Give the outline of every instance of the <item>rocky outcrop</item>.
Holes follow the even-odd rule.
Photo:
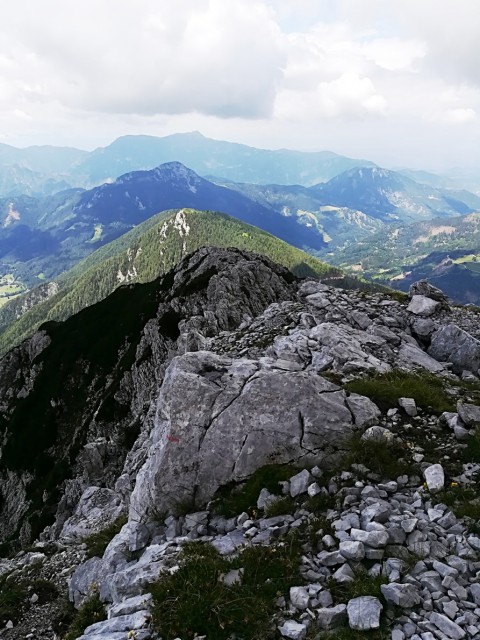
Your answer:
[[[204,337],[231,330],[260,313],[270,304],[294,297],[295,276],[264,258],[234,250],[204,249],[185,259],[176,270],[151,283],[122,287],[102,302],[87,308],[63,323],[49,323],[37,334],[5,356],[0,363],[0,435],[1,441],[0,478],[2,497],[0,504],[0,539],[25,542],[35,537],[49,524],[56,522],[49,535],[58,536],[65,522],[73,513],[84,491],[93,485],[114,489],[127,456],[140,433],[150,430],[155,410],[153,405],[167,365],[178,349],[197,348]],[[141,452],[135,464],[143,464]],[[64,497],[58,500],[59,486]]]
[[[218,488],[231,482],[244,480],[260,467],[268,463],[305,463],[314,458],[326,465],[350,435],[356,423],[361,425],[378,414],[378,410],[370,400],[363,398],[361,403],[349,399],[343,390],[320,376],[310,375],[306,372],[285,370],[274,362],[242,359],[234,360],[206,352],[196,352],[175,358],[167,369],[159,397],[155,425],[150,437],[147,461],[138,474],[130,505],[131,519],[140,521],[148,517],[150,510],[171,510],[176,504],[188,502],[200,507],[211,499]]]
[[[323,409],[323,415],[346,416],[338,428],[346,431],[367,421],[374,422],[374,412],[364,403],[365,416],[352,415],[354,399],[346,401],[340,390],[317,393],[320,377],[326,372],[345,379],[397,369],[429,371],[437,375],[448,375],[449,361],[457,373],[467,369],[476,375],[475,353],[477,324],[471,312],[442,309],[426,320],[409,311],[406,305],[381,295],[337,290],[312,280],[297,284],[292,274],[263,258],[238,251],[202,249],[184,260],[176,270],[152,283],[123,287],[99,304],[86,309],[64,323],[51,323],[1,360],[0,396],[2,443],[0,475],[3,485],[0,537],[5,540],[16,532],[22,542],[38,535],[47,524],[54,524],[43,536],[58,537],[62,531],[74,536],[71,517],[92,486],[113,491],[120,508],[127,509],[140,470],[151,455],[152,438],[159,436],[154,455],[164,457],[181,450],[173,441],[160,455],[159,444],[165,436],[177,438],[176,408],[166,400],[168,386],[186,397],[185,380],[190,380],[209,402],[226,405],[218,417],[206,404],[206,413],[190,434],[193,449],[224,428],[225,417],[241,406],[257,417],[257,425],[248,422],[247,444],[237,443],[238,452],[254,447],[259,453],[262,428],[258,406],[274,404],[286,408],[279,399],[286,398],[292,407],[277,411],[291,420],[291,428],[297,434],[303,413],[293,408],[302,393],[332,407]],[[231,472],[211,483],[210,490],[195,489],[195,499],[206,499],[215,484],[236,480],[250,473],[255,457],[242,455],[240,464],[230,459]],[[294,437],[280,436],[280,429],[275,436],[278,448],[285,447],[281,459],[296,458],[302,454]],[[189,354],[200,351],[215,364],[213,372],[202,373],[201,367],[188,371]],[[194,486],[207,485],[196,461]],[[168,364],[181,353],[185,359],[175,361],[161,390]],[[278,421],[286,433],[287,421]],[[40,415],[42,428],[37,428]]]
[[[0,361],[1,459],[0,536],[7,541],[16,535],[22,543],[41,534],[43,542],[72,546],[127,512],[128,521],[102,554],[77,567],[70,582],[70,596],[78,606],[96,584],[109,606],[111,620],[88,629],[84,639],[119,637],[132,632],[149,639],[147,588],[164,571],[176,571],[178,551],[185,540],[208,540],[226,556],[249,544],[268,544],[314,518],[304,502],[309,497],[341,497],[343,502],[327,512],[334,533],[322,535],[316,549],[304,553],[302,572],[309,586],[297,586],[279,612],[278,628],[283,637],[304,637],[313,619],[320,630],[342,623],[358,631],[377,628],[381,601],[371,595],[335,603],[325,584],[326,580],[349,581],[359,564],[386,578],[382,606],[423,607],[420,619],[408,611],[395,630],[410,638],[414,634],[469,633],[479,621],[468,614],[477,595],[473,587],[475,538],[466,534],[463,525],[437,497],[451,479],[438,458],[461,460],[461,447],[478,423],[476,408],[466,398],[440,418],[425,416],[411,398],[398,397],[385,416],[369,398],[345,391],[343,384],[356,378],[388,373],[396,369],[431,373],[458,383],[459,375],[476,381],[475,349],[480,337],[477,319],[473,311],[446,308],[439,299],[430,318],[383,294],[346,291],[313,281],[301,282],[266,259],[239,251],[202,250],[185,259],[176,270],[151,284],[123,287],[107,299],[61,324],[50,324]],[[243,514],[229,520],[213,514],[209,504],[219,488],[241,485],[256,469],[270,463],[292,463],[300,468],[282,488],[297,506],[294,513],[273,518]],[[321,472],[337,463],[353,433],[363,433],[360,443],[375,442],[383,448],[402,443],[402,456],[410,456],[418,475],[380,478],[358,464],[324,485]],[[401,547],[422,557],[414,572],[389,557]],[[415,432],[431,433],[432,450],[411,443]],[[258,508],[271,504],[273,496],[265,489],[259,497]],[[465,468],[454,482],[468,484],[471,470]],[[460,572],[457,557],[473,564]],[[430,493],[422,489],[422,473]]]

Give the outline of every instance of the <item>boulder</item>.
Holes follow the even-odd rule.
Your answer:
[[[412,398],[401,397],[398,401],[399,406],[403,409],[408,416],[413,417],[417,415],[417,409],[415,400]]]
[[[283,623],[283,625],[279,626],[278,629],[282,637],[287,638],[291,640],[302,640],[306,637],[307,629],[306,625],[289,620]]]
[[[386,585],[381,585],[381,592],[387,602],[394,604],[403,608],[411,608],[421,602],[421,597],[416,587],[410,584],[402,584],[393,582]]]
[[[457,411],[460,418],[465,425],[469,427],[480,425],[480,406],[475,405],[467,403],[459,402],[457,404]]]
[[[422,368],[432,373],[437,374],[444,372],[445,368],[436,358],[433,354],[426,353],[416,345],[409,343],[402,343],[400,347],[398,355],[397,366],[404,366],[408,369]]]
[[[347,622],[347,608],[345,604],[340,604],[334,607],[321,608],[317,609],[317,623],[319,628],[324,629],[330,629],[341,626]]]
[[[411,300],[411,301],[407,307],[407,311],[421,317],[427,317],[432,316],[435,312],[441,308],[441,303],[437,301],[431,299],[422,295],[414,295]]]
[[[452,363],[454,373],[461,374],[464,369],[477,373],[480,367],[480,341],[453,323],[449,323],[441,327],[432,334],[431,343],[427,351],[429,355],[439,361]]]
[[[448,299],[446,295],[438,288],[434,286],[424,279],[412,283],[409,288],[409,295],[411,299],[415,296],[423,296],[442,303],[448,307]]]

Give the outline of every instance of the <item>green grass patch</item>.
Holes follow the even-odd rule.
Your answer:
[[[340,583],[333,579],[328,580],[326,586],[331,593],[335,602],[347,602],[351,599],[363,596],[372,596],[376,597],[385,603],[381,591],[381,585],[388,583],[388,579],[384,576],[372,576],[368,574],[366,570],[362,567],[355,571],[353,580],[346,582]]]
[[[455,411],[455,402],[447,396],[445,391],[444,382],[430,373],[414,373],[395,370],[390,372],[352,381],[344,385],[348,391],[369,397],[383,410],[398,406],[398,398],[403,397],[414,398],[417,405],[422,408],[431,410],[434,414],[440,414],[445,411]]]
[[[243,512],[250,512],[256,508],[256,504],[261,490],[265,488],[271,493],[275,495],[279,495],[281,491],[279,482],[287,480],[298,472],[298,469],[290,465],[267,465],[258,469],[241,486],[237,487],[230,484],[223,487],[217,492],[214,508],[215,512],[226,517],[232,517]]]
[[[477,426],[473,435],[469,436],[465,442],[466,448],[462,450],[462,461],[466,463],[471,462],[480,462],[480,427]]]
[[[106,548],[115,535],[119,533],[121,529],[126,523],[128,519],[126,515],[122,515],[110,524],[104,529],[97,533],[93,534],[82,541],[87,545],[87,558],[98,557],[102,557]]]
[[[82,635],[85,629],[92,624],[106,619],[106,614],[105,609],[97,593],[88,598],[76,612],[66,634],[62,640],[75,640]]]
[[[152,617],[155,630],[166,640],[172,640],[178,636],[188,640],[198,635],[206,635],[209,640],[225,640],[233,636],[248,640],[262,640],[272,634],[272,617],[276,611],[275,598],[288,592],[289,587],[302,583],[299,573],[299,549],[295,545],[255,546],[246,549],[233,559],[223,558],[210,544],[190,543],[183,547],[179,561],[180,568],[174,575],[166,575],[150,587],[153,597]],[[222,580],[222,575],[240,567],[243,571],[240,582],[227,586]]]
[[[436,500],[440,501],[447,505],[458,518],[466,518],[468,528],[471,533],[480,534],[480,501],[478,487],[472,488],[459,485],[455,483],[451,483],[450,487],[446,488],[441,494],[436,494]]]
[[[0,583],[0,622],[2,627],[11,619],[14,623],[18,621],[27,607],[28,601],[28,591],[26,585],[20,582],[6,578],[2,579]]]
[[[387,477],[396,478],[401,475],[406,474],[408,475],[412,473],[412,465],[407,462],[406,457],[410,455],[408,448],[404,445],[395,442],[389,445],[382,440],[363,440],[360,434],[354,434],[349,440],[346,446],[347,452],[342,462],[342,466],[349,468],[354,464],[361,464],[366,466],[369,470],[379,474],[383,477]]]
[[[268,518],[288,514],[292,514],[297,510],[297,505],[295,501],[289,496],[280,496],[274,499],[264,510],[264,515]]]

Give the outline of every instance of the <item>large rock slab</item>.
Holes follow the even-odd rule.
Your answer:
[[[439,361],[452,362],[454,373],[461,374],[463,370],[468,370],[476,374],[480,367],[480,341],[475,338],[455,324],[451,323],[445,325],[433,333],[430,346],[427,351],[432,357]]]
[[[415,345],[410,343],[402,343],[399,350],[397,364],[400,366],[404,366],[408,369],[412,369],[421,368],[435,374],[441,373],[445,371],[445,367],[433,357]]]
[[[335,385],[319,376],[307,373],[262,369],[258,362],[246,359],[232,360],[202,350],[174,358],[167,370],[158,401],[156,417],[147,459],[138,475],[130,506],[130,520],[140,521],[154,511],[172,508],[180,502],[194,499],[199,506],[212,497],[217,489],[231,481],[241,481],[265,464],[298,461],[333,453],[352,432],[353,424],[352,414],[346,403],[346,394]]]

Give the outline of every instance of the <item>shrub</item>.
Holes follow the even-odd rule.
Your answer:
[[[172,640],[178,636],[186,640],[206,634],[209,640],[225,640],[236,633],[244,640],[262,640],[269,635],[272,629],[272,617],[276,610],[274,599],[288,590],[290,586],[300,583],[299,568],[299,550],[295,545],[255,546],[246,549],[233,559],[223,558],[211,545],[200,543],[189,543],[182,548],[178,571],[172,575],[166,575],[149,588],[153,595],[152,619],[156,631],[166,640]],[[241,582],[227,586],[220,577],[231,570],[243,568]]]
[[[349,391],[369,397],[383,410],[396,406],[400,397],[413,397],[418,407],[428,408],[437,414],[447,411],[455,411],[455,404],[446,394],[443,380],[428,373],[414,373],[395,370],[384,374],[379,374],[366,378],[355,380],[346,384],[345,388]]]

